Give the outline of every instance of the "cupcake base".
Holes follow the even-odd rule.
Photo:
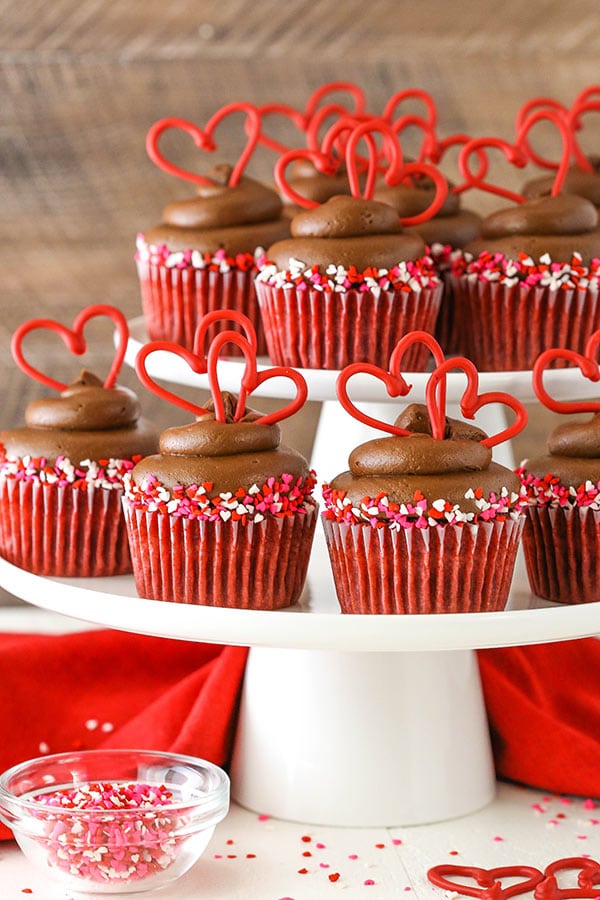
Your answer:
[[[600,557],[600,512],[587,507],[569,508],[529,507],[523,535],[523,546],[528,578],[532,592],[543,599],[565,604],[575,604],[600,601],[600,584],[597,573],[598,561]]]
[[[194,337],[198,323],[208,313],[215,310],[234,309],[246,315],[252,323],[257,333],[259,356],[267,353],[260,313],[254,286],[255,268],[247,270],[235,269],[224,272],[189,267],[179,268],[138,260],[137,268],[141,292],[142,309],[149,339],[173,341],[190,350],[194,349]],[[206,347],[220,330],[240,330],[234,322],[217,322],[208,330]],[[239,349],[233,345],[224,348],[228,355],[239,355]]]
[[[125,525],[122,513],[122,489],[114,488],[109,490],[90,486],[83,489],[0,477],[0,553],[7,561],[34,574],[52,577],[102,577],[130,573],[132,569]]]
[[[292,605],[298,600],[305,581],[317,514],[316,507],[310,507],[306,513],[278,518],[266,517],[260,522],[243,524],[239,521],[208,520],[172,516],[156,511],[143,511],[124,503],[137,592],[141,597],[189,604],[259,610],[279,609]]]
[[[531,370],[539,353],[550,348],[567,348],[583,353],[586,341],[600,326],[599,290],[593,288],[563,289],[552,289],[548,287],[531,287],[521,283],[510,286],[492,282],[487,282],[464,275],[453,278],[455,304],[458,309],[465,311],[470,323],[467,335],[470,346],[468,354],[480,371],[500,371]],[[555,367],[567,366],[566,361],[557,361]]]
[[[421,529],[417,528],[394,530],[387,527],[375,528],[368,524],[350,525],[323,518],[323,523],[341,612],[367,614],[483,612],[503,610],[507,602],[516,556],[525,517],[519,519]]]
[[[274,364],[302,368],[338,370],[353,362],[369,362],[387,369],[392,349],[406,333],[416,330],[434,333],[442,295],[442,284],[416,291],[384,290],[377,294],[370,290],[363,291],[329,292],[308,288],[275,287],[257,280],[256,289],[264,327],[269,357]],[[420,345],[414,345],[403,357],[403,371],[424,371],[430,357],[430,350]]]

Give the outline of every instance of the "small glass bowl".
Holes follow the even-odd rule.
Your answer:
[[[124,893],[156,889],[177,879],[197,861],[204,851],[218,822],[226,816],[229,808],[229,779],[224,771],[212,763],[187,756],[161,752],[126,750],[91,750],[50,755],[30,760],[13,767],[0,776],[0,818],[12,831],[26,857],[64,887],[79,893]]]

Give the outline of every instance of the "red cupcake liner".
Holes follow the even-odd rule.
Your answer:
[[[464,302],[465,292],[455,290],[456,277],[448,271],[444,271],[439,273],[443,283],[443,294],[434,334],[446,355],[464,355],[469,356],[470,348],[469,330],[470,326],[470,313]]]
[[[415,291],[382,291],[378,296],[371,291],[326,292],[308,288],[303,290],[289,287],[275,287],[257,280],[256,287],[266,338],[268,354],[273,364],[303,368],[338,370],[353,362],[368,362],[387,368],[392,350],[405,333],[415,330],[434,331],[442,296],[442,285]],[[402,366],[405,371],[424,371],[430,357],[429,349],[415,344],[405,355]]]
[[[63,577],[100,577],[131,573],[132,568],[122,507],[123,490],[119,488],[105,489],[90,485],[85,489],[0,477],[0,555],[10,562],[37,575]]]
[[[266,517],[259,523],[217,520],[213,521],[167,515],[156,511],[146,511],[130,507],[125,501],[124,506],[129,536],[137,593],[145,598],[198,605],[260,610],[280,609],[292,605],[299,599],[305,580],[317,516],[316,506],[308,509],[306,513],[278,518]]]
[[[459,293],[458,305],[468,312],[465,318],[471,323],[467,335],[470,345],[469,355],[480,371],[498,371],[531,370],[536,357],[544,350],[556,347],[569,348],[582,353],[589,336],[600,327],[600,310],[598,288],[578,289],[551,289],[547,287],[530,287],[522,283],[511,286],[471,279],[465,275],[454,279],[455,298]],[[564,367],[568,362],[560,360],[555,363],[556,367]]]
[[[142,308],[149,340],[166,340],[175,342],[189,349],[193,349],[194,337],[197,326],[202,317],[213,310],[235,309],[247,316],[254,326],[257,333],[259,356],[267,353],[261,317],[254,285],[256,269],[249,270],[235,269],[223,273],[207,269],[179,268],[138,260],[136,264],[140,283]],[[226,321],[216,323],[208,329],[207,346],[217,333],[224,330],[239,330],[235,324]],[[228,355],[239,355],[240,351],[234,345],[226,348]]]
[[[575,604],[600,601],[600,581],[598,577],[598,561],[600,557],[600,512],[587,507],[560,508],[540,507],[528,507],[526,511],[527,516],[523,536],[523,546],[527,572],[531,589],[534,594],[548,600],[565,604]]]
[[[524,520],[522,516],[517,519],[421,529],[417,528],[394,530],[386,527],[376,528],[368,524],[351,525],[323,519],[323,523],[339,602],[343,613],[367,614],[444,613],[498,611],[504,609],[507,601]]]

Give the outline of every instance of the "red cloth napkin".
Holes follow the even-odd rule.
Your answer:
[[[490,727],[496,768],[498,776],[548,791],[600,798],[600,640],[589,638],[573,641],[480,651],[478,657]]]
[[[229,760],[240,692],[247,653],[247,649],[179,641],[104,630],[56,636],[0,634],[0,771],[29,758],[55,752],[102,747],[162,750],[194,755],[224,766]],[[0,824],[0,839],[11,838],[11,832]]]

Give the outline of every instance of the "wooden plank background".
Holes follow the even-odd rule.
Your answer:
[[[176,196],[187,196],[188,189],[154,167],[144,152],[146,129],[162,116],[181,116],[202,124],[221,103],[243,99],[258,103],[280,101],[302,108],[312,90],[327,80],[351,80],[362,86],[372,110],[379,111],[393,92],[415,86],[430,91],[438,105],[441,134],[457,131],[512,137],[516,112],[523,101],[535,95],[551,95],[568,104],[583,87],[600,81],[600,18],[596,1],[574,0],[564,5],[553,0],[458,2],[390,0],[289,0],[285,2],[229,0],[146,0],[136,3],[120,0],[29,0],[22,4],[0,0],[0,373],[4,389],[0,413],[0,429],[21,422],[24,405],[43,390],[15,369],[8,352],[10,336],[19,323],[33,316],[50,316],[69,323],[80,308],[94,302],[114,302],[130,317],[141,314],[133,256],[135,232],[158,221],[164,203]],[[288,438],[308,452],[317,410],[311,403]],[[39,353],[54,376],[67,379],[73,372],[65,355],[47,343]],[[219,158],[228,159],[238,146],[242,126],[235,122],[218,134]],[[538,443],[550,420],[536,410],[518,453]],[[145,397],[145,408],[162,426],[180,420],[176,411]],[[270,181],[274,157],[266,150],[254,160],[249,173]],[[174,148],[182,165],[200,165],[185,140]],[[540,149],[556,152],[556,136],[542,130],[536,140]],[[598,146],[598,126],[590,115],[586,147]],[[518,185],[523,175],[509,172],[511,184]],[[135,378],[127,371],[122,380],[135,387]],[[486,205],[469,197],[470,206]]]

